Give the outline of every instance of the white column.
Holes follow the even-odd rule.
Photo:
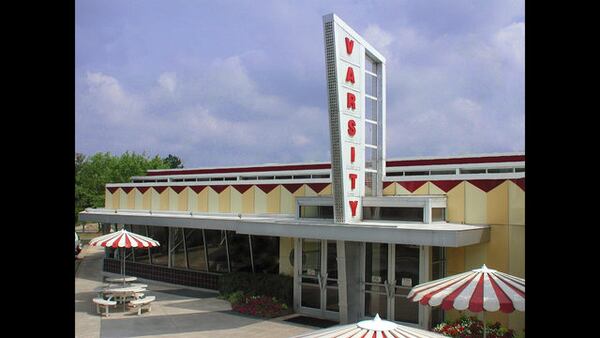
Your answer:
[[[420,246],[419,271],[419,284],[427,282],[431,280],[431,246]],[[427,305],[423,305],[419,304],[419,324],[421,328],[428,330],[431,325],[431,307]]]
[[[338,278],[338,296],[339,308],[340,324],[348,324],[348,313],[347,290],[347,282],[346,265],[345,242],[337,240],[336,242]]]

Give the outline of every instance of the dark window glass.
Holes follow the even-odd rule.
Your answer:
[[[486,173],[486,169],[460,169],[460,173],[463,174],[484,174]]]
[[[455,170],[437,170],[433,171],[433,169],[430,173],[430,175],[454,175],[456,173]]]
[[[207,267],[204,248],[204,243],[202,231],[201,229],[184,229],[187,253],[188,265],[190,269],[203,271],[207,271]]]
[[[490,173],[512,173],[514,169],[512,168],[498,168],[496,169],[488,169],[487,172]]]
[[[227,231],[228,240],[228,244],[230,263],[232,272],[252,272],[252,266],[250,254],[250,250],[249,235],[239,234],[232,231]]]
[[[276,176],[275,179],[292,179],[292,176]]]
[[[266,273],[279,274],[279,237],[263,236],[257,236],[251,235],[252,246],[252,250],[255,272],[258,273]]]
[[[525,168],[515,168],[515,172],[525,172]]]
[[[300,218],[312,218],[329,219],[333,219],[333,206],[300,206]]]
[[[327,241],[327,267],[328,279],[337,279],[338,277],[337,266],[337,245],[336,241]]]
[[[139,263],[150,263],[149,253],[149,249],[141,248],[136,248],[135,250],[134,248],[135,261]],[[145,225],[132,225],[132,232],[144,236],[148,237],[147,230]]]
[[[432,280],[440,279],[446,277],[446,273],[445,269],[446,263],[446,251],[444,247],[432,247]],[[432,324],[436,325],[444,321],[444,313],[439,306],[432,309]]]
[[[316,174],[311,176],[313,177],[311,178],[328,178],[331,176],[328,174]]]
[[[386,172],[386,176],[403,176],[404,174],[404,172]]]
[[[371,148],[369,147],[365,147],[365,168],[377,170],[377,149]]]
[[[185,254],[183,230],[182,228],[171,228],[170,232],[171,238],[170,237],[171,245],[171,266],[178,268],[187,268],[187,264]]]
[[[429,175],[429,172],[427,171],[407,171],[406,173],[405,171],[405,176],[418,176]]]
[[[423,208],[412,208],[390,207],[363,207],[363,219],[368,220],[387,220],[402,221],[419,222],[423,222]]]
[[[436,222],[437,221],[445,221],[445,208],[432,208],[432,221]]]
[[[255,176],[244,176],[240,178],[243,180],[255,180],[258,178]]]
[[[151,248],[150,250],[151,258],[151,263],[155,265],[159,265],[168,266],[168,246],[169,232],[168,227],[153,226],[149,226],[149,237],[159,242],[160,246]]]
[[[297,179],[308,179],[312,177],[309,175],[296,175],[292,178]]]
[[[270,180],[274,179],[274,176],[259,176],[258,179],[261,180]]]
[[[222,181],[225,179],[222,177],[214,177],[209,179],[211,180],[209,181]]]
[[[366,282],[369,283],[383,284],[388,278],[388,245],[381,243],[366,243],[366,257],[365,274]]]
[[[396,279],[395,311],[394,320],[398,321],[414,323],[418,323],[418,303],[409,301],[406,297],[409,292],[415,285],[419,284],[419,247],[404,245],[395,245],[395,281]]]
[[[224,230],[205,230],[206,245],[208,253],[209,271],[216,272],[228,272],[228,267],[226,245],[226,236]]]

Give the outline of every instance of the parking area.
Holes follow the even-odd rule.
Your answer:
[[[102,267],[103,248],[85,246],[80,255],[81,259],[76,267],[75,276],[75,309],[76,337],[133,337],[137,336],[154,337],[213,337],[217,336],[232,337],[288,337],[316,330],[319,328],[284,322],[290,316],[266,320],[245,316],[232,311],[229,302],[217,298],[217,292],[146,280],[142,280],[148,287],[148,294],[156,296],[157,300],[153,303],[151,312],[145,312],[140,316],[133,312],[124,311],[121,306],[111,310],[110,317],[100,317],[92,300],[97,294],[94,289],[101,285],[103,276]]]

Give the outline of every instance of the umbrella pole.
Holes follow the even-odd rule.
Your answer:
[[[123,283],[123,287],[125,287],[125,255],[124,250],[125,249],[121,248],[122,256],[122,271]]]
[[[486,338],[486,329],[485,314],[485,309],[483,312],[483,338]]]

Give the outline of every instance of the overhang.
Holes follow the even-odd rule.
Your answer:
[[[461,247],[489,241],[490,231],[489,225],[472,225],[448,223],[444,222],[428,224],[419,223],[380,221],[370,221],[357,224],[334,224],[333,220],[323,219],[298,219],[288,215],[265,215],[225,214],[165,211],[114,209],[87,209],[79,214],[79,220],[92,222],[160,226],[192,228],[218,230],[229,230],[244,234],[285,237],[310,238],[351,241],[451,247]]]

